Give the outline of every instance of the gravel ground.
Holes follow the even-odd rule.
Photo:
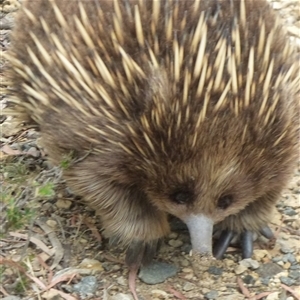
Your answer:
[[[1,166],[2,203],[0,217],[3,233],[0,240],[0,297],[7,300],[30,299],[77,299],[132,300],[127,281],[128,271],[124,264],[124,251],[115,245],[108,245],[108,241],[101,234],[99,220],[66,186],[61,177],[61,170],[48,164],[44,157],[44,153],[38,146],[38,135],[33,128],[20,129],[11,119],[1,116],[1,150],[0,154]],[[171,222],[173,230],[163,243],[153,265],[140,271],[137,283],[137,292],[141,300],[176,299],[206,299],[237,300],[248,299],[285,300],[300,299],[300,164],[298,164],[294,177],[279,202],[271,226],[278,238],[274,247],[261,237],[257,239],[252,259],[241,260],[238,247],[234,245],[228,249],[224,260],[211,262],[200,274],[196,274],[194,266],[189,255],[190,243],[186,227],[174,218]],[[296,44],[300,52],[300,4],[298,0],[269,1],[283,18],[290,35],[291,42]],[[0,1],[0,41],[1,51],[5,51],[9,44],[8,34],[13,24],[13,15],[19,6],[19,1]],[[11,204],[5,201],[6,194],[13,195],[17,200],[13,212],[22,212],[20,217],[24,222],[17,228],[9,227]],[[5,63],[1,58],[0,63],[0,109],[6,108],[7,100],[4,87],[8,84],[2,74],[2,70]]]

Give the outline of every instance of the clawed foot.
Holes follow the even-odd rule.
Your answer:
[[[216,259],[221,259],[225,253],[232,240],[236,234],[234,231],[227,230],[223,230],[221,234],[214,246],[213,253],[214,257],[218,258]],[[252,256],[253,252],[253,232],[248,230],[243,231],[240,236],[242,252],[242,258],[249,258]],[[273,233],[269,227],[265,225],[260,231],[261,235],[262,235],[268,239],[269,239],[271,243],[274,243],[275,237]]]
[[[139,300],[136,291],[136,287],[135,283],[137,276],[138,271],[141,265],[146,265],[150,263],[155,255],[158,247],[159,241],[154,241],[150,244],[146,244],[140,241],[136,241],[131,244],[127,250],[126,255],[125,261],[129,268],[128,280],[129,284],[129,288],[135,300]]]

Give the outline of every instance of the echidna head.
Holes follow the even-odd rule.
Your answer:
[[[182,162],[177,165],[174,161],[166,167],[166,162],[157,167],[156,172],[153,170],[148,176],[143,185],[147,195],[152,204],[160,210],[175,216],[185,222],[188,227],[191,237],[193,250],[202,254],[211,254],[212,250],[212,245],[213,225],[221,221],[230,215],[238,213],[241,210],[257,197],[254,187],[253,178],[247,174],[241,163],[237,161],[222,161],[217,158],[217,152],[215,157],[212,153],[210,157],[199,157]]]

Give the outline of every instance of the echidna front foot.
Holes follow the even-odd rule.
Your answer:
[[[129,285],[130,290],[135,300],[139,300],[136,292],[135,283],[138,271],[141,265],[145,265],[150,264],[156,253],[159,246],[159,240],[155,240],[148,243],[141,241],[135,241],[130,244],[126,252],[126,256],[125,261],[129,269],[128,279]]]
[[[213,256],[218,259],[222,259],[222,258],[230,244],[234,236],[234,231],[230,230],[223,230],[221,233],[221,234],[216,243],[214,244],[213,249]]]
[[[222,259],[226,251],[236,234],[233,230],[223,230],[220,236],[215,244],[213,248],[213,253],[214,257],[218,259]],[[253,252],[254,232],[250,230],[244,230],[240,235],[241,246],[242,252],[242,257],[243,259],[247,258],[251,258]],[[270,242],[274,241],[275,237],[272,231],[269,226],[264,226],[259,230],[260,234],[270,240]]]
[[[140,265],[146,265],[150,263],[154,257],[156,253],[160,243],[159,244],[160,240],[155,240],[147,243],[143,241],[135,241],[130,244],[128,248],[127,248],[125,261],[128,266],[133,266],[137,265],[139,269]]]

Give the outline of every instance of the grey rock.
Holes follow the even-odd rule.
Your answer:
[[[90,296],[88,295],[93,295],[96,291],[98,287],[98,285],[97,280],[95,276],[85,276],[87,277],[83,277],[81,281],[73,286],[74,291],[78,293],[83,297]]]
[[[272,261],[276,263],[279,263],[277,262],[282,261],[282,256],[279,256],[272,258]]]
[[[144,282],[148,284],[156,284],[164,282],[166,279],[176,275],[177,271],[178,273],[178,269],[176,266],[169,264],[161,262],[154,262],[149,265],[141,268],[139,274],[139,278]]]
[[[282,253],[287,254],[288,253],[292,253],[293,251],[293,250],[284,246],[282,247],[280,248],[282,249],[280,249]]]
[[[237,275],[239,275],[245,272],[248,268],[246,266],[242,265],[238,265],[234,270]]]
[[[264,278],[260,278],[261,283],[264,285],[268,286],[270,281],[270,277],[266,277]]]
[[[247,268],[255,269],[259,268],[260,265],[259,262],[250,258],[246,259],[243,259],[243,260],[239,262],[239,264],[246,267]]]
[[[261,265],[256,271],[259,275],[259,276],[263,278],[267,277],[271,277],[281,272],[282,272],[282,268],[276,264],[274,263],[268,263]]]
[[[293,264],[295,265],[291,265],[290,270],[300,270],[300,265],[298,264]]]
[[[293,279],[289,277],[281,276],[280,279],[280,281],[284,284],[288,286],[290,286],[294,285],[296,281]]]
[[[300,271],[298,270],[290,270],[289,275],[290,278],[295,279],[295,280],[300,279]]]
[[[292,253],[290,253],[283,255],[282,260],[282,261],[286,262],[290,262],[292,264],[297,262],[296,258],[295,257]]]
[[[194,289],[195,289],[196,285],[190,282],[186,282],[183,287],[183,290],[186,291],[190,291]]]
[[[105,271],[111,271],[112,267],[112,264],[108,262],[104,262],[102,263],[102,267],[103,267]]]
[[[8,296],[4,298],[0,298],[3,300],[20,300],[22,299],[16,296]]]
[[[243,279],[242,277],[242,279],[245,284],[254,284],[255,282],[255,278],[252,278],[254,277],[250,275],[246,275],[246,277],[245,275]]]
[[[208,299],[217,299],[218,297],[218,291],[214,290],[213,290],[209,292],[204,295],[205,298]]]
[[[211,266],[210,268],[209,266],[208,273],[215,275],[222,275],[223,271],[223,269],[213,266]]]
[[[292,216],[297,215],[297,213],[293,208],[289,207],[288,207],[286,208],[285,208],[283,212],[285,215]]]

